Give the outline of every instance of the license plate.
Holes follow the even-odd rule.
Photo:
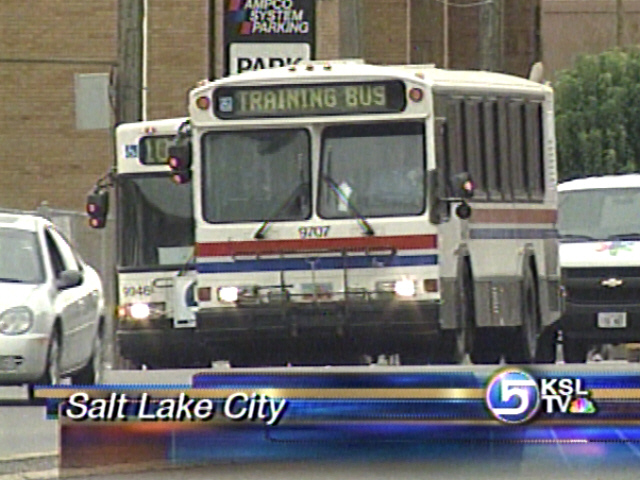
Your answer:
[[[597,324],[599,328],[627,328],[627,316],[626,312],[602,312],[598,313]]]

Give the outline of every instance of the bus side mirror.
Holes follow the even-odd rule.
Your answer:
[[[441,170],[440,169],[428,171],[427,181],[428,183],[427,188],[429,199],[429,212],[430,222],[435,225],[445,223],[449,220],[451,212],[450,203],[447,199],[446,188]]]
[[[93,228],[100,229],[105,227],[107,219],[109,203],[109,195],[108,190],[95,190],[87,196],[86,210],[89,217],[89,225]]]
[[[175,183],[182,184],[190,182],[191,178],[191,166],[192,164],[191,143],[181,143],[183,144],[173,145],[168,148],[169,159],[168,161],[172,174],[172,178]]]

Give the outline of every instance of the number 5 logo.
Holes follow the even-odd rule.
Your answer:
[[[518,369],[511,369],[501,372],[494,376],[487,388],[486,397],[487,406],[491,412],[497,419],[506,423],[522,423],[532,418],[538,411],[540,404],[539,390],[535,379],[526,372]]]

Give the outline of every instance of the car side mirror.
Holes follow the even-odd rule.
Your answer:
[[[83,276],[81,272],[77,270],[66,270],[61,273],[56,282],[56,285],[59,290],[63,290],[76,287],[82,284]]]

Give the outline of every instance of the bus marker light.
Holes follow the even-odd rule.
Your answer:
[[[196,103],[197,108],[201,109],[202,110],[206,110],[210,107],[211,103],[209,98],[206,96],[201,96],[197,98],[195,103]]]
[[[211,301],[211,288],[209,287],[200,287],[197,292],[198,298],[198,300],[203,302],[207,302]]]
[[[438,280],[436,279],[424,279],[423,282],[423,287],[425,292],[428,292],[433,293],[438,291]]]
[[[423,98],[423,93],[422,89],[418,88],[412,88],[409,92],[409,98],[414,102],[420,102]]]

